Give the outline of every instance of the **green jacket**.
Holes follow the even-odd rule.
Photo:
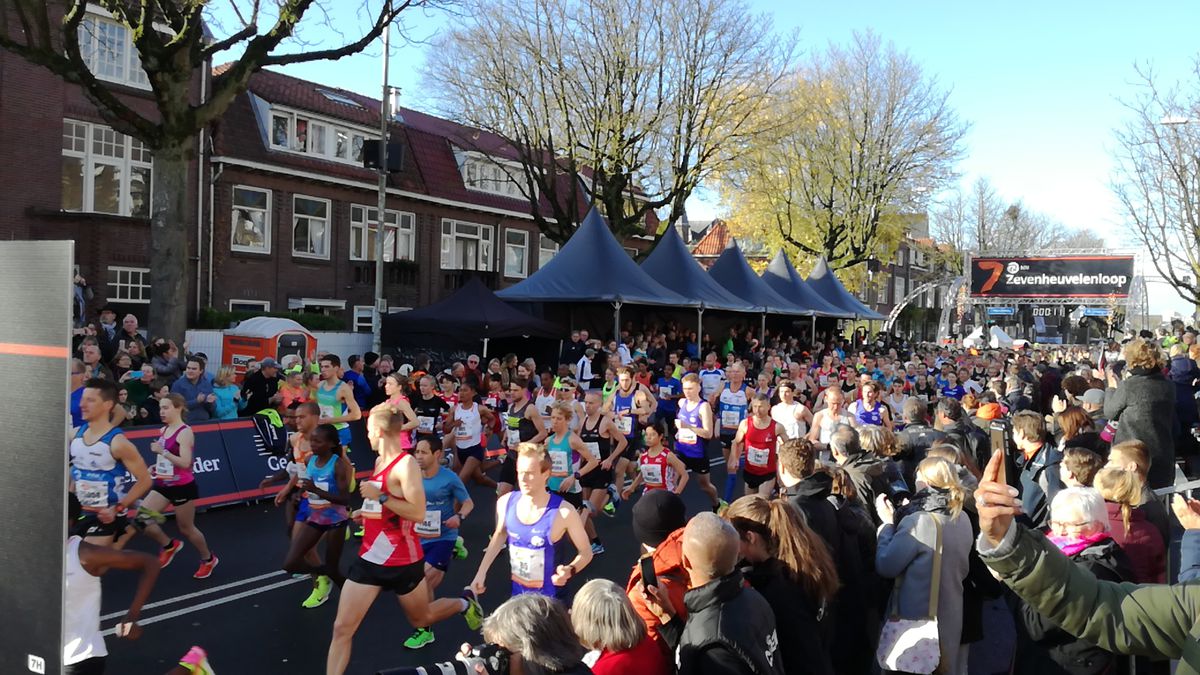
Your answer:
[[[1011,551],[1005,552],[1004,542],[994,556],[982,550],[981,557],[1017,595],[1068,632],[1114,653],[1180,659],[1176,675],[1200,675],[1200,582],[1169,585],[1142,585],[1101,581],[1071,561],[1043,536],[1016,524],[1017,530]]]

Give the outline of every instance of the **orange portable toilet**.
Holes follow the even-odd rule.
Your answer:
[[[270,356],[281,363],[284,357],[295,354],[311,361],[316,356],[317,340],[307,329],[291,319],[275,317],[256,317],[240,322],[236,327],[225,330],[223,336],[223,361],[234,366],[239,384],[244,376],[247,364],[252,360],[259,361]]]

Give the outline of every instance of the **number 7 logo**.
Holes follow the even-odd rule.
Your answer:
[[[989,271],[990,275],[979,290],[981,294],[989,292],[995,286],[1004,270],[1004,264],[998,261],[978,261],[977,264],[981,270]]]

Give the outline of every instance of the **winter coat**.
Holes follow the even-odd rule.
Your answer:
[[[866,512],[857,501],[846,500],[839,495],[832,495],[827,499],[836,509],[839,538],[839,556],[835,560],[839,577],[842,581],[835,597],[833,612],[833,647],[832,658],[834,669],[839,675],[866,675],[872,672],[874,661],[874,648],[880,633],[879,600],[886,592],[875,570],[876,536],[875,528]]]
[[[743,569],[746,581],[766,599],[774,613],[784,673],[809,673],[813,675],[831,675],[833,671],[830,659],[830,646],[824,639],[828,635],[824,630],[826,610],[798,584],[786,577],[780,563],[774,559]]]
[[[780,656],[774,615],[768,602],[754,589],[745,587],[742,574],[735,572],[688,591],[684,597],[688,616],[685,622],[679,615],[662,627],[662,635],[675,650],[678,675],[783,675],[784,671]]]
[[[1177,421],[1179,425],[1178,434],[1190,433],[1191,428],[1200,422],[1195,395],[1198,389],[1195,383],[1200,377],[1200,371],[1195,362],[1187,354],[1181,354],[1171,359],[1168,377],[1175,387]]]
[[[889,603],[889,616],[893,612],[901,618],[918,619],[927,617],[932,585],[934,555],[937,539],[936,518],[942,525],[942,549],[937,610],[939,645],[943,665],[950,667],[957,663],[962,634],[963,582],[969,571],[969,552],[972,546],[971,528],[966,515],[960,513],[952,518],[946,514],[918,511],[903,517],[897,525],[885,524],[879,531],[875,562],[879,576],[898,579]]]
[[[1127,440],[1141,440],[1149,450],[1151,458],[1148,479],[1149,486],[1153,489],[1169,486],[1174,483],[1174,459],[1175,441],[1174,434],[1177,427],[1175,386],[1158,372],[1151,372],[1144,369],[1133,369],[1129,377],[1122,381],[1118,387],[1107,389],[1104,409],[1105,417],[1119,423],[1114,439],[1114,445]]]
[[[875,497],[880,494],[887,494],[889,490],[889,473],[888,466],[889,460],[868,452],[863,452],[846,459],[841,466],[848,474],[857,491],[859,501],[876,525],[881,522],[875,510]]]
[[[832,493],[833,477],[826,473],[816,473],[804,479],[786,490],[788,501],[803,514],[809,527],[824,541],[835,563],[839,562],[841,537],[839,531],[837,509],[828,499]]]
[[[1121,505],[1113,502],[1106,502],[1111,537],[1121,548],[1128,559],[1130,574],[1124,577],[1135,583],[1166,583],[1166,547],[1163,539],[1157,528],[1146,519],[1146,513],[1138,509],[1131,509],[1129,528],[1126,529],[1121,513]]]
[[[689,585],[689,576],[682,564],[682,540],[684,529],[680,528],[669,535],[655,550],[651,555],[653,560],[657,585],[660,591],[665,590],[673,606],[686,618],[684,597]],[[648,633],[652,639],[656,639],[666,652],[667,646],[660,633],[661,624],[658,619],[646,606],[638,587],[642,577],[640,565],[635,563],[626,587],[627,594],[636,612],[646,623]]]
[[[902,473],[909,486],[914,485],[916,467],[926,456],[927,451],[935,444],[945,439],[947,435],[925,424],[918,423],[909,425],[895,435],[899,452],[894,458],[901,466]]]
[[[991,443],[989,434],[965,419],[961,419],[952,426],[944,429],[946,440],[958,447],[961,451],[973,459],[977,467],[983,468],[990,459],[991,451]]]

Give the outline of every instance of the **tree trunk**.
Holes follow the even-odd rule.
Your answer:
[[[151,295],[149,311],[149,330],[151,334],[173,340],[182,345],[186,329],[188,304],[186,277],[189,259],[187,241],[190,220],[188,190],[190,139],[175,145],[158,149],[154,152],[153,173],[153,190],[151,220]]]

